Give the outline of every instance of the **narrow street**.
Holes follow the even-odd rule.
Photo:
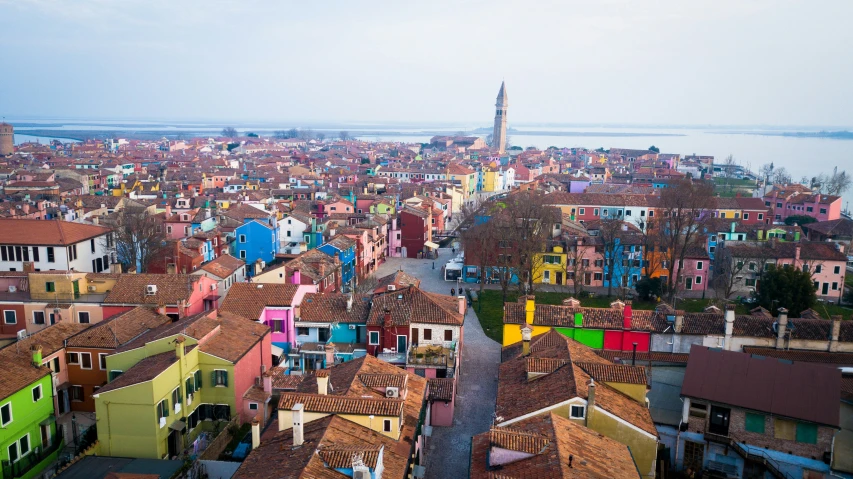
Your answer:
[[[495,406],[501,345],[484,334],[474,310],[470,307],[465,318],[461,371],[457,384],[457,396],[454,427],[434,427],[431,439],[427,439],[426,478],[431,479],[441,479],[467,477],[470,457],[471,436],[487,431],[491,425]],[[452,255],[451,250],[443,247],[433,269],[433,260],[391,258],[377,269],[377,277],[382,277],[400,269],[419,278],[421,282],[420,287],[426,291],[450,295],[451,288],[456,288],[456,282],[445,282],[441,276],[441,267]]]

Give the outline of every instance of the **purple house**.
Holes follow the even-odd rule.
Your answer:
[[[296,330],[294,320],[298,306],[305,294],[317,292],[317,285],[258,283],[236,283],[231,288],[220,310],[260,322],[269,326],[271,330],[271,340],[274,351],[286,355],[296,340]],[[281,351],[275,351],[278,347]]]
[[[586,188],[590,186],[591,180],[585,176],[581,176],[576,179],[572,179],[569,183],[569,193],[581,193],[585,192]]]

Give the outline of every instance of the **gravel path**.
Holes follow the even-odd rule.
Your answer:
[[[426,464],[426,479],[447,479],[468,477],[471,437],[488,430],[492,422],[496,398],[498,370],[501,346],[486,336],[472,307],[467,313],[465,321],[461,371],[457,384],[457,396],[453,427],[434,427],[432,437],[427,439]],[[435,262],[435,270],[432,269],[432,260],[392,258],[378,268],[377,276],[382,277],[400,268],[420,279],[423,290],[450,295],[450,289],[456,287],[456,283],[444,281],[441,275],[441,267],[452,255],[449,249],[441,249],[439,258]]]

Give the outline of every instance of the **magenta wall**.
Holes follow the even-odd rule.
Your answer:
[[[293,316],[293,310],[278,310],[265,308],[258,319],[269,326],[271,320],[284,320],[284,325],[283,326],[284,332],[271,332],[271,343],[286,343],[295,344],[295,332]]]

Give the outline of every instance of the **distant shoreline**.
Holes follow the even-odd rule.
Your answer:
[[[808,132],[775,132],[735,131],[709,131],[708,134],[734,134],[745,135],[768,136],[780,137],[803,138],[819,138],[845,140],[853,140],[853,132],[847,131],[830,131]]]

